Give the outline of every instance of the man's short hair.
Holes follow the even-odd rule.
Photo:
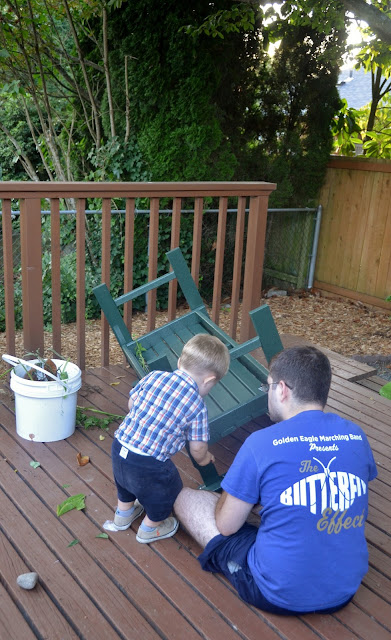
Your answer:
[[[181,367],[190,372],[201,374],[205,372],[209,372],[215,375],[217,380],[220,380],[227,372],[229,368],[230,358],[229,353],[227,348],[219,338],[206,334],[197,334],[184,345],[180,358]]]
[[[270,375],[274,382],[278,382],[282,380],[292,389],[293,397],[300,402],[307,403],[316,403],[324,407],[326,404],[331,382],[331,368],[330,361],[324,353],[315,347],[309,346],[299,346],[286,349],[275,356],[270,363]]]

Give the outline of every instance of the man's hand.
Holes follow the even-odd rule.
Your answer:
[[[229,494],[224,491],[219,500],[216,506],[216,511],[215,515],[216,519],[216,524],[218,529],[222,535],[227,536],[237,532],[246,521],[249,514],[254,505],[243,501]]]

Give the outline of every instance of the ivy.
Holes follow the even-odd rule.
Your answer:
[[[121,420],[122,422],[124,416],[110,413],[99,410],[92,407],[85,407],[77,406],[76,413],[76,424],[86,429],[94,427],[107,431],[111,423],[116,420]]]

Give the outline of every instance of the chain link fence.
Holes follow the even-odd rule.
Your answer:
[[[290,209],[269,209],[268,214],[265,245],[265,251],[263,281],[264,288],[275,286],[285,289],[299,289],[312,288],[321,219],[321,205],[316,208]]]

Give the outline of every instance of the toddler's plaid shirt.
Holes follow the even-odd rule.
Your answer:
[[[196,383],[186,372],[177,369],[173,372],[154,371],[148,374],[129,393],[134,405],[115,433],[115,437],[124,445],[128,444],[142,452],[162,461],[166,460],[184,447],[186,440],[209,441],[209,432],[207,410]]]

